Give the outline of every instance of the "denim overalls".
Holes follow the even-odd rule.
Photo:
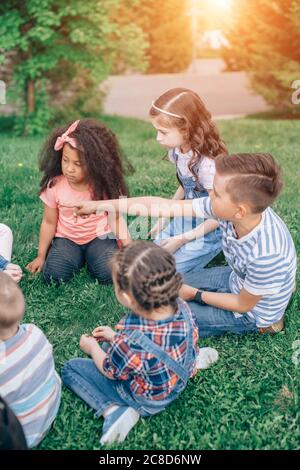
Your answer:
[[[177,270],[182,273],[193,272],[206,266],[221,250],[221,232],[219,228],[214,231],[202,237],[187,243],[178,249],[174,254]],[[170,223],[155,239],[155,243],[159,244],[161,240],[185,233],[195,228],[202,223],[204,219],[193,217],[175,217]],[[181,174],[177,165],[178,157],[174,148],[173,153],[173,158],[176,165],[178,179],[179,179],[184,190],[184,199],[191,200],[195,198],[207,197],[208,193],[197,180],[196,176],[190,176],[186,177]]]
[[[141,416],[148,416],[156,414],[165,409],[172,401],[176,399],[185,388],[188,380],[192,373],[195,362],[195,354],[193,342],[193,324],[191,318],[191,312],[187,310],[189,308],[178,298],[178,304],[180,309],[187,324],[187,335],[188,345],[185,358],[184,366],[180,365],[161,348],[141,332],[133,329],[122,330],[129,336],[131,342],[140,345],[146,351],[152,354],[167,366],[180,377],[171,393],[167,398],[158,401],[145,398],[138,395],[133,395],[130,389],[130,381],[112,380],[102,375],[96,366],[93,360],[79,358],[68,361],[64,366],[62,370],[62,376],[64,384],[72,390],[92,407],[96,412],[97,417],[102,415],[105,409],[114,404],[122,406],[130,406],[138,411]]]

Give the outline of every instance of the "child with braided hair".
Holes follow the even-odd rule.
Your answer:
[[[171,254],[155,244],[145,241],[136,241],[126,247],[114,257],[112,265],[112,274],[116,297],[122,305],[131,311],[123,317],[114,330],[106,326],[99,326],[92,332],[93,336],[83,335],[80,341],[80,348],[93,359],[72,359],[65,364],[62,371],[62,377],[65,385],[96,410],[96,416],[104,415],[103,433],[100,442],[104,444],[123,441],[132,427],[136,424],[140,416],[150,416],[164,410],[185,389],[188,379],[196,374],[198,359],[204,369],[217,359],[217,352],[211,348],[202,348],[199,353],[197,344],[198,334],[196,325],[187,304],[178,297],[182,281],[181,275],[176,272],[175,260]],[[108,348],[99,347],[98,341],[109,343]]]

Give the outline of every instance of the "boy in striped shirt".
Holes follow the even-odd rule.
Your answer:
[[[278,196],[282,188],[282,181],[280,169],[270,154],[240,154],[218,157],[216,163],[217,171],[211,198],[193,200],[193,210],[197,215],[201,213],[205,217],[218,219],[222,233],[222,247],[228,266],[200,270],[185,276],[184,299],[192,301],[188,304],[198,319],[200,336],[214,336],[229,333],[243,334],[251,332],[276,333],[283,329],[284,314],[294,289],[297,263],[296,252],[292,238],[285,224],[270,206]]]
[[[230,333],[242,334],[251,332],[272,333],[282,330],[284,314],[295,286],[296,264],[296,253],[292,238],[285,224],[270,207],[282,190],[282,181],[279,167],[270,154],[264,153],[245,154],[221,155],[215,158],[216,170],[213,187],[210,197],[188,200],[168,200],[157,197],[144,197],[103,201],[84,202],[74,205],[74,215],[88,214],[97,211],[123,212],[132,215],[159,217],[191,216],[218,219],[222,233],[222,246],[228,267],[220,267],[194,270],[184,276],[185,283],[180,292],[180,297],[187,301],[198,322],[200,337]],[[200,226],[184,236],[190,239],[204,235],[204,229]]]
[[[24,314],[25,306],[24,296],[15,282],[6,273],[0,273],[0,395],[4,398],[19,420],[23,428],[28,447],[36,446],[43,438],[54,421],[60,404],[61,386],[61,379],[55,371],[51,345],[41,330],[33,324],[20,324]]]

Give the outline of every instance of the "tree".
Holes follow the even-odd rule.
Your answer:
[[[230,44],[223,52],[223,56],[230,70],[245,70],[250,72],[251,82],[253,89],[262,95],[268,103],[281,109],[291,108],[293,105],[291,101],[292,91],[292,83],[300,77],[300,0],[274,0],[270,1],[260,0],[235,0],[232,10],[232,18],[225,33]]]
[[[149,45],[146,50],[148,62],[147,73],[166,73],[179,72],[185,70],[192,60],[193,48],[193,42],[191,26],[191,18],[188,14],[191,3],[190,0],[164,0],[158,3],[157,0],[140,0],[135,4],[119,12],[118,19],[120,24],[128,23],[131,21],[139,26],[145,34]]]
[[[30,134],[42,132],[55,112],[52,98],[63,90],[68,92],[71,87],[83,91],[83,100],[91,99],[90,91],[95,92],[96,85],[108,75],[115,57],[123,46],[122,33],[118,24],[111,19],[112,13],[119,5],[122,0],[27,0],[23,2],[16,0],[2,0],[0,7],[0,62],[4,63],[7,57],[13,58],[13,70],[14,96],[19,98],[21,105],[21,115],[19,121],[19,129]],[[130,33],[130,25],[127,25],[128,42],[127,47],[132,53],[127,55],[135,66],[143,66],[143,58],[139,52],[139,60],[131,46]],[[140,43],[141,51],[145,45],[142,37]],[[139,32],[135,28],[135,40]]]

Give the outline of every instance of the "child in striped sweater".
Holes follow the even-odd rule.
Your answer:
[[[19,420],[24,431],[28,447],[33,447],[39,444],[51,426],[56,416],[60,404],[61,386],[61,380],[55,370],[51,345],[42,331],[36,326],[32,324],[20,324],[25,310],[25,301],[21,290],[11,277],[1,272],[0,274],[0,394],[11,408]]]

